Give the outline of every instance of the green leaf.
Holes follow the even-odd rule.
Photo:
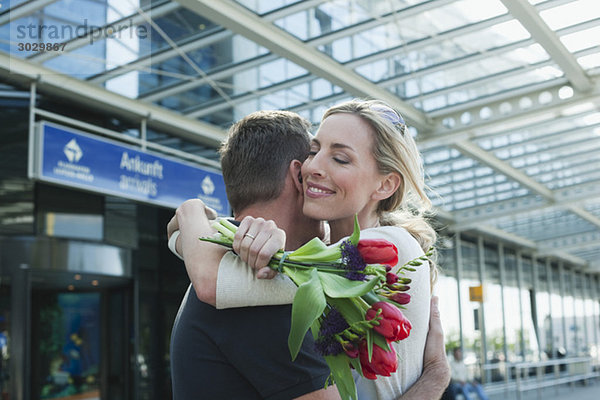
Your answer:
[[[367,346],[368,354],[368,361],[370,362],[372,361],[373,345],[374,337],[373,339],[374,334],[373,330],[370,329],[366,331]]]
[[[345,353],[341,353],[335,356],[324,356],[325,360],[329,366],[339,393],[343,400],[357,399],[357,393],[355,383],[350,368],[349,359]]]
[[[326,304],[325,297],[316,269],[309,270],[310,279],[299,286],[293,301],[292,308],[292,315],[290,333],[288,339],[288,345],[293,361],[297,356],[305,336],[308,330],[317,318],[322,314]]]
[[[362,376],[363,376],[362,370],[362,366],[360,362],[360,358],[358,357],[354,358],[350,358],[350,363],[355,370]]]
[[[377,345],[386,351],[390,351],[391,347],[389,346],[388,342],[383,336],[376,332],[373,332],[373,343]]]
[[[310,280],[311,276],[310,275],[311,270],[295,268],[291,267],[285,267],[284,265],[283,269],[284,273],[298,286]]]
[[[350,324],[360,321],[364,320],[365,312],[359,308],[358,308],[356,304],[349,299],[343,298],[331,298],[327,298],[328,303],[336,308],[342,315],[346,321]]]
[[[351,280],[339,275],[323,272],[317,272],[325,292],[329,297],[336,298],[345,298],[361,296],[371,291],[379,282],[379,277],[373,277],[367,281],[357,281]]]
[[[317,340],[321,325],[321,324],[318,318],[317,318],[311,326],[312,327],[310,327],[313,338],[315,341]]]
[[[349,239],[351,243],[355,246],[358,244],[360,237],[360,227],[358,222],[358,218],[357,214],[355,214],[354,223],[354,230],[352,234]]]
[[[293,252],[288,257],[290,260],[307,262],[311,261],[320,262],[330,262],[339,260],[341,257],[341,251],[339,245],[326,246],[319,238],[314,238]]]
[[[319,238],[315,237],[291,253],[292,256],[299,256],[299,257],[308,255],[322,251],[326,250],[327,246]]]

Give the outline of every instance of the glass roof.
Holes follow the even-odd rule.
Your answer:
[[[449,228],[460,230],[499,230],[525,243],[535,243],[539,254],[569,254],[600,272],[600,123],[600,7],[597,0],[388,0],[220,0],[152,0],[16,0],[0,3],[0,54],[65,75],[152,106],[157,106],[224,131],[241,116],[261,108],[291,109],[310,119],[316,126],[324,110],[332,104],[355,97],[385,98],[405,116],[422,150],[432,198]],[[205,145],[200,131],[197,139],[179,137],[148,125],[147,141],[216,161],[215,148]],[[39,43],[52,44],[51,50],[39,48]]]

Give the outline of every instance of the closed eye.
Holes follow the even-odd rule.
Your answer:
[[[334,161],[338,163],[343,165],[348,164],[349,164],[349,161],[339,159],[334,157]]]

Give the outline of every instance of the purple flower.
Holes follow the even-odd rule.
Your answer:
[[[334,336],[328,336],[326,337],[319,337],[315,344],[315,348],[318,353],[323,356],[336,355],[344,352],[343,346],[338,342]]]
[[[366,268],[366,264],[357,247],[353,245],[349,240],[345,240],[340,246],[343,264],[344,264],[344,268],[348,271],[345,276],[347,279],[354,280],[365,280],[367,276],[361,272]]]
[[[347,322],[342,315],[338,310],[332,307],[326,317],[322,321],[319,333],[320,336],[327,336],[336,334],[341,332],[348,328],[349,326]]]
[[[318,353],[324,356],[329,355],[336,355],[344,351],[342,344],[338,341],[335,335],[342,332],[349,327],[349,325],[341,314],[335,308],[331,308],[326,317],[322,320],[318,338],[315,343],[315,347]]]

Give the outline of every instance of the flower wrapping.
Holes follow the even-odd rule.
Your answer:
[[[410,300],[410,295],[404,293],[409,287],[410,279],[398,276],[407,270],[412,271],[430,256],[432,251],[401,266],[395,274],[390,268],[398,263],[398,250],[391,242],[381,239],[360,240],[360,230],[356,216],[354,231],[349,238],[335,245],[327,246],[318,238],[313,239],[295,251],[275,253],[268,266],[288,276],[298,287],[292,306],[291,326],[287,344],[293,361],[296,357],[309,328],[315,340],[315,348],[324,358],[330,368],[331,374],[325,385],[335,383],[342,399],[357,399],[357,392],[351,369],[356,369],[358,373],[368,379],[375,379],[379,376],[387,376],[396,371],[398,360],[391,343],[408,337],[412,327],[401,311]],[[218,232],[216,237],[199,239],[231,248],[237,227],[226,219],[219,219],[212,225]]]

